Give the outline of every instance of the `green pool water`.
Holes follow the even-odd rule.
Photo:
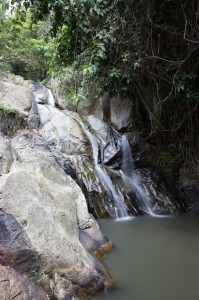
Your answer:
[[[104,258],[104,262],[110,272],[121,287],[113,291],[106,291],[94,299],[97,300],[178,300],[199,300],[199,218],[193,217],[181,217],[161,218],[143,217],[141,218],[134,218],[127,221],[99,220],[99,224],[103,233],[109,237],[113,242],[115,246],[115,250]]]

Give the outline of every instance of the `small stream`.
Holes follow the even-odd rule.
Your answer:
[[[104,261],[109,271],[121,287],[113,291],[106,292],[98,296],[95,300],[199,300],[199,236],[198,232],[199,224],[199,219],[194,217],[176,217],[154,218],[147,216],[146,217],[136,218],[126,221],[100,220],[99,223],[102,230],[113,242],[116,248],[113,252],[105,257]]]

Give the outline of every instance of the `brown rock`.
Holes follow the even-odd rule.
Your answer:
[[[98,258],[100,259],[106,252],[111,250],[113,249],[113,245],[111,241],[106,237],[103,234],[100,230],[100,229],[97,223],[93,217],[92,222],[92,226],[83,230],[81,228],[79,231],[79,235],[80,241],[84,247],[89,253],[93,254]]]

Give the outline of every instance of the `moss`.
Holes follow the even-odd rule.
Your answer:
[[[41,281],[41,279],[44,274],[44,272],[39,270],[38,268],[34,269],[33,269],[29,275],[29,277],[28,275],[29,279],[35,283],[37,283],[40,279]]]
[[[21,126],[17,124],[13,125],[11,125],[10,129],[10,133],[12,136],[15,135],[18,130],[21,129]]]
[[[20,129],[24,127],[24,118],[21,116],[20,115],[17,109],[9,108],[2,104],[0,104],[0,130],[3,134],[7,135],[12,136]]]
[[[96,178],[94,170],[84,165],[84,173],[89,181],[90,179],[95,181],[96,179]]]
[[[18,110],[16,109],[11,108],[7,107],[3,104],[0,104],[0,112],[5,116],[17,115],[18,114]]]

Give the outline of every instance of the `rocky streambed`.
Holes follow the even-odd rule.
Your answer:
[[[130,144],[124,133],[132,124],[131,116],[132,106],[130,101],[118,99],[107,99],[94,104],[88,101],[84,104],[66,104],[56,88],[51,87],[56,97],[55,101],[51,91],[42,85],[8,73],[0,73],[0,293],[3,299],[58,299],[89,299],[89,295],[94,294],[105,288],[112,288],[114,284],[107,271],[97,258],[112,247],[112,243],[100,232],[99,227],[94,218],[112,218],[124,216],[137,216],[145,214],[179,214],[187,209],[187,202],[178,198],[159,173],[145,162],[147,152],[150,162],[153,166],[156,158],[146,143],[139,144],[133,139]],[[132,147],[138,150],[131,155]]]

